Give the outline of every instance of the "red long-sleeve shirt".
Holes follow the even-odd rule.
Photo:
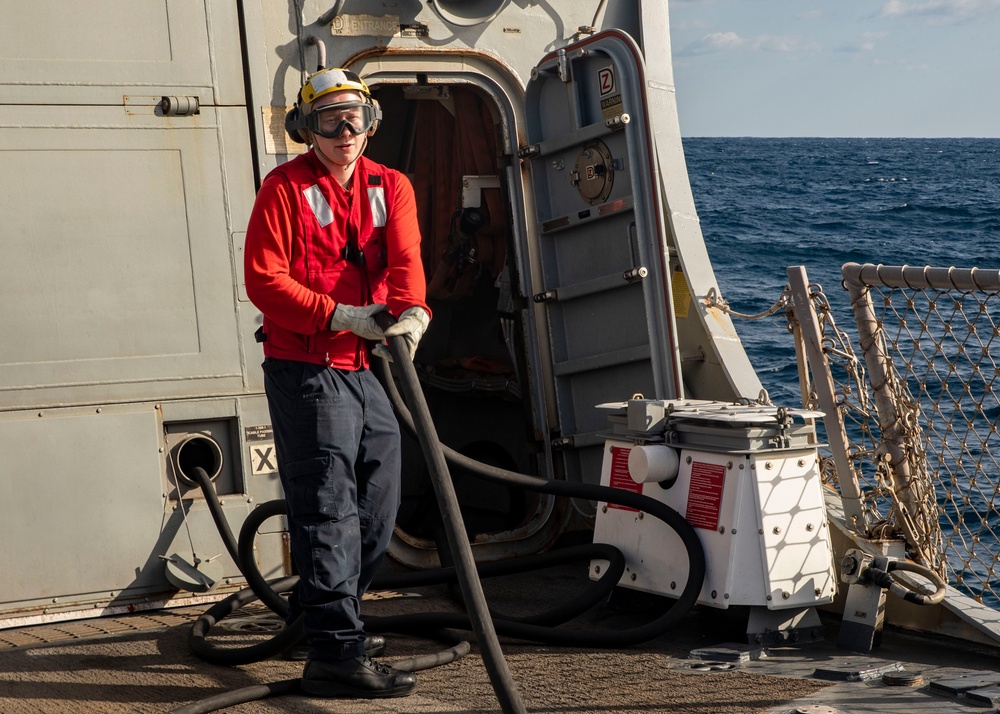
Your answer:
[[[351,332],[330,332],[329,323],[336,304],[365,305],[384,302],[395,316],[412,305],[427,309],[414,194],[410,183],[403,174],[362,157],[358,160],[350,191],[343,189],[311,151],[271,171],[261,185],[247,229],[244,263],[247,296],[264,315],[264,356],[323,364],[342,369],[357,369],[368,365],[368,343]],[[362,252],[365,265],[361,267],[345,258],[345,248],[350,244]]]

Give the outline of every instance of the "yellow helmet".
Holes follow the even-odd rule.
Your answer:
[[[366,83],[354,72],[341,68],[320,69],[310,76],[300,90],[295,105],[285,117],[285,128],[290,138],[297,143],[307,143],[300,130],[307,129],[324,136],[328,135],[316,126],[318,117],[312,115],[312,103],[321,96],[337,91],[354,91],[359,93],[365,110],[363,125],[357,128],[349,127],[355,135],[363,131],[370,136],[374,134],[382,118],[380,105],[372,96]],[[344,129],[342,124],[336,131],[337,136]]]
[[[310,76],[299,92],[298,103],[302,105],[311,104],[318,98],[328,93],[340,91],[358,91],[364,99],[370,100],[371,96],[370,90],[364,81],[352,71],[340,68],[320,69]]]

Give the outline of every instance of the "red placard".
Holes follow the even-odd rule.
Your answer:
[[[693,462],[692,467],[690,485],[685,519],[694,527],[713,530],[718,527],[722,495],[725,477],[725,469],[724,465],[698,462]]]
[[[637,483],[631,478],[628,468],[628,458],[631,448],[611,447],[611,464],[609,485],[613,488],[618,488],[623,490],[641,494],[643,489],[643,484]],[[612,503],[608,503],[609,508],[634,511],[639,509]]]

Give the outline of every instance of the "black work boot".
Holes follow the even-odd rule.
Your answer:
[[[307,660],[312,647],[307,640],[302,640],[297,644],[286,650],[281,656],[282,659],[293,661],[303,661]],[[382,654],[386,648],[386,641],[384,636],[379,634],[367,635],[364,642],[366,656],[376,657]]]
[[[416,688],[416,677],[411,673],[402,671],[380,663],[365,655],[342,661],[309,660],[306,664],[301,681],[301,689],[304,693],[320,697],[384,698],[406,696]]]
[[[384,636],[379,634],[374,634],[372,635],[367,635],[364,641],[365,652],[368,657],[376,657],[382,654],[386,648],[386,641]]]

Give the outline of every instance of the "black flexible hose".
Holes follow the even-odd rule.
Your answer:
[[[444,526],[455,562],[460,586],[468,614],[468,618],[476,636],[492,687],[504,714],[526,714],[526,709],[502,652],[487,605],[481,582],[476,575],[475,562],[465,530],[463,517],[443,453],[407,347],[402,337],[391,337],[386,341],[395,363],[403,376],[404,389],[416,413],[416,433],[428,465]]]
[[[238,546],[238,562],[248,585],[264,605],[283,618],[287,617],[289,609],[288,602],[271,588],[257,567],[253,551],[256,533],[260,525],[270,518],[285,514],[286,508],[284,499],[277,499],[262,504],[252,511],[244,521],[240,531]]]
[[[477,573],[482,577],[524,572],[576,560],[600,558],[609,561],[609,566],[595,587],[589,589],[579,598],[568,601],[549,611],[521,618],[492,614],[504,622],[504,633],[552,644],[611,644],[595,633],[577,635],[559,635],[544,629],[516,631],[512,623],[550,626],[568,621],[602,601],[613,590],[625,568],[624,557],[618,549],[604,544],[591,545],[522,557],[511,561],[476,564]],[[234,558],[254,595],[273,612],[282,617],[287,617],[288,603],[267,581],[256,566],[253,550],[256,532],[267,519],[285,514],[285,503],[281,498],[261,504],[245,519],[236,542],[223,513],[214,486],[204,469],[196,466],[192,475],[204,492],[210,510],[229,551],[236,550]],[[298,642],[291,632],[281,637],[253,646],[252,654],[240,656],[234,648],[218,649],[200,637],[195,652],[212,663],[236,665],[276,656]],[[437,626],[469,628],[468,621],[446,613],[436,620],[437,613],[423,613],[393,618],[372,618],[371,629],[377,632],[389,632],[401,628],[407,631],[418,631]],[[455,567],[376,577],[373,588],[388,589],[457,582]],[[625,630],[616,635],[619,641],[632,644],[644,641],[648,632],[659,634],[661,624],[655,620],[640,631]],[[220,605],[211,626],[236,610]],[[289,590],[298,579],[293,577],[283,586]],[[295,623],[298,638],[304,634],[300,623]],[[622,491],[615,489],[611,496],[612,502]],[[250,600],[242,600],[240,607]]]
[[[564,602],[544,612],[518,617],[500,614],[491,611],[495,619],[511,620],[523,623],[552,626],[564,623],[589,610],[607,598],[617,585],[626,568],[625,556],[618,548],[605,544],[588,544],[555,550],[504,561],[477,563],[477,572],[481,578],[527,572],[576,561],[608,560],[609,564],[601,578],[597,581],[580,596]],[[375,585],[381,589],[397,589],[422,585],[457,582],[457,575],[454,567],[376,578]],[[548,637],[537,640],[541,642],[549,642]]]
[[[204,494],[206,503],[228,553],[236,565],[240,565],[237,542],[219,501],[214,485],[206,470],[200,466],[194,466],[190,475],[195,480]]]
[[[663,615],[642,627],[597,635],[592,633],[591,638],[605,646],[627,646],[646,641],[662,634],[677,624],[694,606],[703,586],[706,567],[703,547],[694,528],[676,511],[666,504],[641,494],[600,485],[550,480],[526,475],[478,462],[439,442],[439,447],[448,461],[488,480],[552,495],[608,502],[631,507],[657,517],[671,527],[680,538],[686,550],[689,562],[688,579],[679,597]],[[392,402],[401,424],[410,431],[416,428],[414,419],[398,391],[387,364],[376,362],[373,366]],[[412,369],[412,379],[404,372],[400,377],[407,395],[416,392],[417,398],[422,399],[415,371]],[[519,626],[504,633],[534,640],[542,634]],[[553,634],[553,640],[541,640],[556,644],[582,644],[576,637]],[[442,626],[458,627],[450,617],[442,620]]]
[[[571,646],[629,646],[650,640],[662,634],[690,609],[676,603],[661,616],[639,627],[608,631],[556,629],[552,625],[561,624],[586,611],[608,596],[620,580],[625,568],[625,559],[620,550],[611,545],[596,543],[537,554],[507,561],[478,563],[475,570],[482,578],[533,570],[576,560],[605,559],[610,563],[599,581],[582,595],[545,612],[521,618],[494,615],[495,630],[504,635],[549,644]],[[402,616],[366,616],[366,627],[373,632],[407,632],[418,633],[437,628],[472,629],[468,617],[460,613],[416,613]],[[378,589],[395,589],[455,582],[458,576],[454,567],[433,570],[377,576],[371,587]],[[240,534],[240,552],[252,552],[252,536],[264,521],[283,512],[283,500],[264,503],[248,516]],[[254,591],[272,589],[251,559],[241,558],[248,583],[253,583]],[[283,603],[287,611],[287,603],[272,591],[273,596]]]
[[[928,567],[902,560],[889,560],[884,571],[874,567],[868,571],[869,576],[875,583],[907,601],[922,606],[928,606],[940,603],[946,595],[947,585],[945,580],[937,573]],[[907,571],[921,576],[930,581],[935,588],[933,594],[917,590],[915,586],[903,581],[896,580],[890,573],[894,571]]]
[[[298,693],[300,689],[300,679],[296,678],[242,688],[211,696],[172,710],[172,714],[205,714],[240,704],[275,696]]]
[[[626,561],[620,550],[607,544],[588,544],[501,561],[475,564],[478,575],[486,578],[515,573],[521,573],[580,560],[605,559],[610,563],[601,578],[581,596],[560,604],[548,611],[520,618],[500,616],[504,619],[533,624],[560,624],[588,610],[605,599],[616,586],[626,567]],[[259,505],[246,519],[241,529],[238,546],[241,566],[248,585],[261,601],[273,611],[283,617],[287,616],[288,602],[274,591],[259,570],[253,557],[253,546],[256,532],[266,520],[285,513],[284,500],[278,499]],[[452,567],[423,571],[377,575],[372,584],[372,589],[387,590],[457,582],[456,568]],[[386,632],[395,630],[372,626],[372,632]]]
[[[674,510],[654,499],[618,489],[542,479],[483,464],[446,447],[437,439],[415,370],[400,337],[387,340],[397,365],[401,365],[401,383],[419,418],[416,423],[396,389],[386,363],[375,360],[382,381],[403,425],[418,437],[435,481],[436,493],[452,547],[459,545],[457,568],[446,569],[435,577],[459,580],[465,602],[473,604],[472,614],[420,614],[400,617],[370,618],[373,631],[425,630],[429,625],[475,630],[494,690],[504,712],[526,712],[496,639],[497,630],[486,603],[464,528],[458,503],[447,467],[446,459],[486,479],[554,495],[618,503],[645,511],[669,524],[680,537],[689,555],[688,580],[679,598],[665,614],[645,626],[612,633],[558,631],[538,623],[563,622],[576,614],[569,605],[527,618],[496,618],[502,632],[519,638],[568,645],[593,644],[596,637],[604,645],[625,646],[653,639],[677,623],[694,606],[704,581],[705,563],[701,543],[692,527]],[[235,543],[207,473],[194,474],[205,492],[210,509],[230,554],[238,564],[253,564],[242,569],[251,587],[226,599],[208,612],[192,627],[191,648],[208,661],[227,664],[254,662],[293,646],[302,636],[301,619],[269,641],[223,654],[206,643],[205,636],[215,623],[257,596],[282,617],[287,614],[288,604],[260,574],[252,556],[253,536],[262,520],[251,526],[245,521],[239,543]],[[209,705],[205,699],[189,706],[212,706],[177,712],[209,711],[285,691],[286,682],[227,693],[218,697],[219,705]],[[393,665],[411,672],[458,658],[464,642],[446,652],[422,657],[421,667],[411,665],[412,659]],[[611,592],[624,570],[624,558],[616,548],[588,558],[606,557],[614,565],[601,580]],[[273,501],[255,510],[263,519],[285,512],[282,501]],[[290,588],[296,580],[291,578],[276,582],[277,588]],[[486,569],[502,570],[505,563],[485,564]],[[608,593],[597,590],[591,601],[596,602]],[[567,553],[552,553],[562,563]],[[520,570],[537,567],[522,562]]]
[[[231,666],[246,664],[274,657],[297,644],[304,636],[303,619],[298,618],[269,640],[242,648],[217,646],[207,639],[210,630],[219,622],[256,598],[284,619],[288,613],[288,602],[279,594],[292,589],[298,583],[298,575],[270,582],[265,579],[256,564],[253,549],[257,528],[268,519],[285,513],[285,501],[279,499],[264,503],[252,512],[244,522],[237,545],[238,563],[249,587],[231,595],[208,610],[195,622],[189,635],[189,644],[193,652],[209,663]],[[397,661],[392,664],[397,669],[413,672],[452,662],[466,655],[471,649],[470,644],[458,635],[421,623],[420,634],[441,641],[451,646],[442,651]],[[206,492],[206,498],[218,501],[214,486],[207,478],[200,485]]]
[[[300,623],[298,627],[284,627],[274,638],[254,645],[237,648],[218,648],[207,641],[208,632],[220,621],[258,598],[251,588],[245,588],[215,604],[195,621],[189,634],[188,642],[192,651],[201,658],[213,664],[236,666],[260,661],[269,657],[294,645],[304,635]],[[294,585],[298,578],[294,576],[281,579],[268,585],[276,591],[282,591]]]
[[[215,604],[195,621],[189,634],[189,645],[192,651],[202,659],[213,664],[235,666],[248,664],[266,659],[296,644],[303,636],[302,619],[298,618],[294,623],[285,627],[271,639],[250,646],[238,647],[219,647],[206,640],[210,631],[218,622],[258,598],[252,589],[245,588]],[[442,628],[432,635],[427,635],[427,627],[422,626],[421,633],[451,645],[447,650],[427,655],[422,655],[394,662],[395,669],[411,672],[442,665],[459,659],[470,651],[470,645],[459,636]],[[294,586],[298,580],[298,576],[292,576],[265,583],[266,588],[274,592],[283,592]]]
[[[474,577],[475,567],[470,545],[465,535],[461,513],[450,477],[445,455],[449,455],[451,461],[491,480],[515,484],[534,491],[617,503],[648,512],[666,522],[680,537],[688,554],[689,564],[688,578],[680,597],[666,613],[644,627],[603,635],[604,642],[620,646],[634,644],[651,639],[677,624],[695,605],[703,585],[706,567],[703,548],[694,528],[672,508],[652,498],[618,489],[587,484],[572,484],[533,477],[479,463],[443,445],[437,437],[415,368],[400,338],[388,339],[407,402],[400,399],[386,364],[375,361],[382,382],[390,396],[401,422],[417,436],[430,471],[444,524],[456,563],[470,621],[481,647],[491,682],[504,712],[524,710],[497,642],[494,622],[487,620],[489,615],[481,585]],[[537,639],[543,634],[536,625],[520,623],[503,623],[504,633],[528,639]],[[565,644],[579,644],[581,634],[547,630]],[[465,626],[465,618],[456,615],[451,626]],[[411,414],[407,405],[411,406],[416,414]]]
[[[288,603],[279,593],[289,590],[297,583],[298,577],[294,576],[277,581],[280,585],[278,590],[266,581],[256,566],[253,553],[253,537],[249,538],[248,547],[242,547],[246,522],[241,530],[240,541],[236,540],[223,511],[213,482],[204,468],[195,465],[190,475],[202,489],[207,505],[228,552],[248,583],[249,589],[240,591],[217,603],[194,623],[189,639],[190,648],[201,658],[211,663],[232,666],[251,663],[273,657],[295,646],[304,637],[304,627],[301,619],[285,627],[272,639],[243,648],[220,648],[207,640],[208,631],[217,623],[256,598],[273,612],[285,619],[288,612]],[[273,501],[266,504],[268,516],[284,513],[284,501]]]
[[[590,609],[607,598],[616,586],[625,570],[626,562],[623,553],[614,546],[598,543],[565,548],[506,561],[476,563],[478,577],[486,578],[515,573],[521,573],[581,560],[605,559],[609,563],[602,577],[581,596],[564,602],[547,611],[522,617],[515,617],[493,614],[503,620],[551,626],[563,623]],[[395,590],[405,588],[457,582],[457,570],[453,567],[377,576],[372,585],[372,589]],[[252,549],[253,535],[265,520],[283,511],[283,501],[277,500],[260,505],[246,520],[240,536],[241,556]],[[287,603],[271,589],[252,559],[241,557],[245,576],[253,591],[260,597],[262,591],[269,594],[268,599],[280,600],[283,615],[287,614]],[[374,632],[398,631],[393,627],[382,627],[383,617],[366,618],[366,626]],[[423,630],[432,616],[413,619]],[[551,638],[540,631],[537,641],[551,642]],[[406,626],[407,632],[415,628]]]

